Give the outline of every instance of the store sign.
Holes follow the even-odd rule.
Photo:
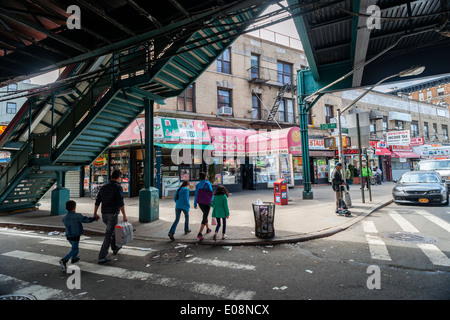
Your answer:
[[[408,151],[408,152],[413,150],[411,145],[404,146],[402,145],[392,145],[392,151]]]
[[[250,135],[255,134],[255,131],[251,130],[230,129],[222,128],[209,128],[209,133],[211,137],[211,143],[214,148],[214,156],[225,155],[235,155],[239,156],[240,155],[244,156],[246,149],[246,138]]]
[[[359,153],[358,149],[344,149],[343,152],[344,155],[359,155]],[[337,150],[335,150],[335,155],[337,156],[339,155],[339,151]]]
[[[0,135],[3,134],[3,133],[7,127],[8,126],[2,125],[0,127]]]
[[[309,139],[309,149],[325,149],[324,143],[323,139]]]
[[[410,145],[413,146],[419,146],[424,145],[424,138],[422,137],[414,137],[410,139]]]
[[[406,145],[404,146],[410,145],[410,131],[408,130],[404,130],[402,131],[388,132],[386,133],[387,139],[387,145],[392,145],[390,146],[397,145]]]
[[[162,118],[154,118],[154,135],[155,141],[160,139],[163,142],[173,142],[187,140],[194,140],[200,143],[207,142],[209,143],[210,139],[208,128],[206,122],[194,120],[184,119]]]

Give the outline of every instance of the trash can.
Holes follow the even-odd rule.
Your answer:
[[[275,208],[275,204],[271,202],[256,202],[251,205],[253,205],[253,209],[255,221],[255,233],[256,237],[264,239],[269,239],[275,237],[274,222]]]

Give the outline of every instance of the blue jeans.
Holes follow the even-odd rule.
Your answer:
[[[181,212],[183,212],[185,217],[185,224],[184,229],[186,233],[189,229],[189,211],[187,211],[183,209],[176,209],[176,217],[174,222],[171,227],[169,232],[173,234],[174,234],[180,219]]]
[[[216,218],[217,224],[215,231],[217,233],[219,230],[221,226],[221,221],[223,221],[223,228],[222,233],[225,234],[226,232],[226,220],[228,219],[224,218]]]
[[[72,248],[70,252],[64,257],[64,260],[68,261],[71,257],[73,259],[77,257],[79,253],[79,241],[76,241],[68,240],[72,246]]]

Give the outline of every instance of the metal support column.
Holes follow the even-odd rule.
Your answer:
[[[159,190],[154,187],[154,161],[153,124],[153,111],[154,101],[147,98],[144,100],[145,116],[145,143],[144,164],[144,188],[139,191],[139,222],[144,223],[151,222],[159,219]]]

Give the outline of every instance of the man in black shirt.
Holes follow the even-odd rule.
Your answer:
[[[120,170],[114,170],[111,176],[111,180],[100,189],[95,203],[94,216],[96,219],[98,216],[97,212],[101,202],[102,219],[106,226],[105,237],[99,254],[98,261],[99,265],[111,261],[107,256],[110,245],[114,255],[121,249],[116,245],[115,238],[115,227],[118,222],[118,215],[121,210],[124,222],[127,221],[124,204],[123,190],[120,184],[122,174]]]
[[[339,204],[339,200],[341,197],[341,185],[345,185],[345,181],[344,181],[340,172],[342,168],[342,164],[339,162],[337,162],[334,171],[332,172],[331,179],[332,187],[335,194],[336,209],[336,213],[338,213]]]

